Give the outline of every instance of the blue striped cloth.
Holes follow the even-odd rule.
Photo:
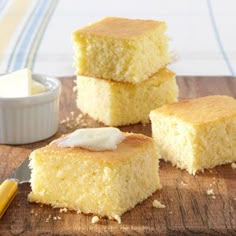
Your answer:
[[[170,38],[170,49],[173,54],[175,59],[170,67],[179,75],[228,75],[235,76],[236,72],[236,34],[234,30],[236,27],[236,13],[235,15],[236,3],[234,0],[198,0],[200,1],[190,0],[175,1],[173,0],[130,0],[126,1],[106,0],[95,1],[91,0],[26,0],[22,1],[16,0],[0,0],[0,73],[5,73],[27,67],[32,69],[36,73],[40,73],[52,75],[74,75],[74,70],[72,66],[73,58],[73,51],[71,43],[71,32],[76,29],[91,22],[95,21],[106,16],[116,16],[133,18],[154,19],[167,21],[168,27],[168,34]]]

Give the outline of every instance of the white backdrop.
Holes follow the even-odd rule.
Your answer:
[[[179,75],[235,75],[236,71],[236,0],[178,0],[111,0],[49,0],[58,2],[53,14],[49,21],[45,31],[41,39],[34,59],[33,70],[38,73],[42,73],[54,75],[70,75],[74,74],[74,70],[72,66],[73,56],[73,52],[71,42],[71,32],[82,26],[106,16],[117,16],[135,18],[154,19],[167,21],[168,27],[168,34],[170,38],[170,48],[177,56],[177,60],[170,67]],[[36,3],[43,0],[33,1]],[[2,70],[5,70],[3,65]]]

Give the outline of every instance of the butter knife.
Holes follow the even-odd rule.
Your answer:
[[[16,170],[12,176],[1,183],[0,188],[0,220],[1,218],[14,198],[17,192],[19,184],[25,183],[30,181],[31,169],[30,171],[29,164],[29,158],[27,158]]]

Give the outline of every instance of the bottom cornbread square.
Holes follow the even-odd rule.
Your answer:
[[[125,212],[131,209],[137,204],[141,202],[161,187],[158,172],[158,154],[153,139],[149,137],[139,134],[124,133],[125,139],[119,144],[115,150],[99,151],[91,151],[77,147],[70,148],[60,147],[54,142],[47,146],[33,151],[30,157],[30,166],[32,170],[31,179],[31,185],[32,191],[28,197],[29,201],[46,204],[50,204],[54,207],[65,208],[86,213],[92,213],[96,215],[103,216],[116,219]]]
[[[150,111],[165,104],[177,101],[178,91],[174,73],[167,69],[162,69],[147,80],[137,84],[132,84],[106,80],[82,76],[77,76],[77,86],[78,90],[77,105],[82,112],[103,123],[110,126],[118,126],[138,123],[141,122],[147,122],[149,119],[149,115]]]

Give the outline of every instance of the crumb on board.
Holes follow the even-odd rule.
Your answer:
[[[121,223],[121,219],[119,215],[114,215],[113,217],[120,225]]]
[[[49,214],[45,221],[47,224],[49,222],[51,218],[51,214]]]
[[[69,210],[66,208],[61,208],[59,211],[60,213],[67,212]]]
[[[236,169],[236,163],[232,163],[231,165],[232,169]]]
[[[98,222],[100,221],[98,220],[100,220],[98,216],[93,216],[91,220],[91,223],[94,224]]]
[[[216,199],[216,197],[213,189],[208,189],[206,193],[208,193],[206,194],[212,198],[212,199]]]
[[[155,199],[152,204],[153,207],[158,208],[165,208],[166,206],[156,199]]]
[[[213,195],[215,194],[213,189],[208,189],[207,191],[207,195],[210,195],[208,196]]]
[[[77,214],[81,214],[81,210],[77,210],[76,214],[77,212]]]
[[[85,115],[83,114],[76,115],[74,112],[75,111],[71,111],[69,115],[64,119],[60,121],[60,124],[64,126],[67,129],[84,128],[86,128],[88,125],[86,120],[85,119]]]
[[[63,219],[59,216],[54,216],[53,219],[55,221]]]

